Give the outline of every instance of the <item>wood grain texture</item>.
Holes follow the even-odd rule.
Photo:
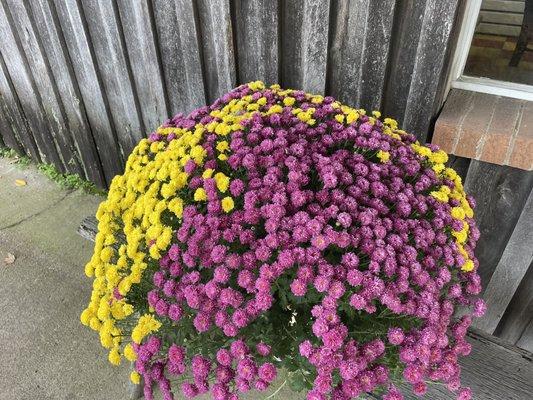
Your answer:
[[[138,140],[172,114],[185,113],[211,102],[240,83],[257,79],[315,93],[333,94],[345,103],[370,109],[385,109],[384,114],[397,118],[423,139],[435,113],[436,86],[443,72],[442,66],[456,2],[373,0],[290,0],[278,1],[256,0],[113,0],[1,0],[4,13],[2,51],[15,94],[15,103],[4,93],[4,110],[10,110],[4,120],[19,121],[22,114],[35,138],[36,146],[47,161],[73,169],[77,164],[92,181],[108,183],[121,169],[126,157]],[[18,141],[31,155],[31,144]]]
[[[114,3],[104,0],[89,0],[83,2],[83,10],[86,18],[92,44],[93,44],[99,72],[101,73],[103,85],[110,109],[121,150],[122,159],[126,158],[137,143],[144,135],[145,129],[142,120],[140,108],[136,96],[127,51],[122,35],[122,29],[117,11]]]
[[[511,343],[517,343],[525,333],[527,327],[533,320],[533,261],[528,268],[528,271],[522,280],[513,297],[508,307],[504,316],[500,322],[494,334]],[[532,350],[530,347],[528,350]]]
[[[0,134],[3,138],[3,145],[12,148],[20,154],[25,154],[30,157],[35,161],[40,162],[40,156],[33,137],[30,133],[22,110],[19,105],[19,102],[9,76],[2,54],[0,54],[0,107],[1,129]]]
[[[162,72],[160,68],[158,50],[156,46],[156,30],[153,19],[151,4],[148,0],[142,0],[134,1],[122,0],[118,2],[122,27],[128,52],[128,57],[130,63],[143,122],[145,131],[154,131],[168,116]]]
[[[487,23],[493,23],[505,25],[518,26],[522,25],[523,17],[523,12],[519,13],[509,12],[509,13],[497,11],[487,11],[481,10],[479,14],[480,21]]]
[[[56,145],[60,157],[67,172],[78,174],[83,177],[87,176],[80,162],[80,156],[77,145],[67,124],[63,105],[58,95],[58,89],[51,73],[51,67],[45,54],[40,40],[35,30],[36,24],[30,14],[27,1],[6,0],[13,20],[12,22],[16,28],[18,39],[30,72],[32,76],[35,89],[46,123]],[[19,27],[25,27],[24,31]]]
[[[288,0],[282,2],[282,8],[281,12],[283,17],[281,28],[282,63],[281,72],[281,84],[286,87],[302,89],[309,92],[320,94],[325,93],[327,64],[329,17],[329,1],[311,0]]]
[[[529,172],[510,167],[503,166],[472,160],[470,165],[465,183],[465,191],[474,197],[478,203],[474,212],[476,221],[481,233],[476,249],[476,255],[480,263],[479,273],[484,287],[488,284],[511,236],[533,184],[533,175]]]
[[[88,216],[82,220],[79,226],[77,231],[80,236],[89,241],[93,242],[95,241],[95,237],[98,231],[98,222],[94,216]]]
[[[0,48],[6,68],[15,91],[36,143],[39,153],[39,157],[43,162],[52,163],[57,166],[59,170],[65,171],[63,161],[60,157],[46,120],[39,95],[34,85],[33,77],[28,67],[24,52],[18,40],[18,36],[13,29],[14,22],[13,21],[5,0],[2,0],[0,6],[0,44]]]
[[[176,0],[172,1],[162,0],[153,0],[155,20],[167,96],[168,97],[170,114],[187,113],[206,104],[206,99],[202,74],[201,54],[197,38],[198,30],[195,17],[193,0]]]
[[[525,2],[522,0],[483,0],[481,10],[493,10],[497,11],[506,12],[523,13],[525,5]]]
[[[412,72],[411,83],[405,108],[402,127],[407,130],[417,135],[422,141],[426,140],[428,130],[430,122],[427,117],[435,112],[435,97],[437,93],[440,75],[444,65],[444,60],[452,26],[454,21],[457,2],[434,0],[426,2],[422,25],[422,30],[418,42],[415,61]]]
[[[528,325],[525,329],[520,338],[517,342],[517,346],[518,346],[529,351],[533,351],[533,320],[531,320]]]
[[[438,92],[438,88],[440,75],[444,68],[445,55],[452,26],[455,20],[455,14],[457,2],[449,1],[430,0],[423,2],[410,0],[397,3],[398,13],[398,19],[392,34],[393,39],[390,72],[387,86],[384,110],[386,114],[398,119],[403,128],[417,135],[421,141],[425,141],[431,120],[430,116],[436,112],[435,98]]]
[[[278,82],[278,68],[279,64],[278,55],[279,46],[278,39],[278,2],[269,0],[235,0],[233,4],[236,25],[234,31],[236,38],[237,47],[238,83],[244,83],[256,80],[261,80],[270,85]]]
[[[195,2],[198,8],[199,25],[201,45],[203,58],[204,78],[207,98],[210,103],[233,88],[236,84],[236,71],[233,36],[231,21],[230,6],[229,0],[199,0]]]
[[[340,0],[333,0],[331,7],[331,38],[328,67],[328,92],[342,102],[371,110],[380,109],[387,65],[395,5],[394,0],[360,0],[356,1]]]
[[[78,228],[77,233],[82,237],[89,241],[93,242],[95,241],[95,237],[98,231],[98,223],[97,219],[93,216],[86,216],[81,222]],[[117,243],[112,246],[118,246],[122,243],[126,243],[126,238],[120,231],[117,235]]]
[[[474,326],[486,332],[492,334],[503,316],[514,294],[533,260],[533,191],[531,191],[521,213],[507,244],[504,251],[486,288],[483,296],[487,304],[487,311],[484,317],[474,320]]]
[[[425,8],[425,2],[421,2],[412,0],[408,0],[397,3],[397,15],[392,32],[389,74],[387,81],[385,90],[383,110],[385,114],[393,118],[397,119],[399,123],[403,123],[408,94],[410,89],[413,69],[417,51],[417,46],[413,45],[418,42],[422,28]]]
[[[0,92],[0,146],[9,148],[14,150],[18,154],[25,154],[24,148],[20,143],[10,120],[10,114],[6,107],[6,103],[3,98],[2,94]],[[2,79],[0,76],[0,80]]]
[[[95,133],[94,137],[103,169],[103,173],[108,185],[114,176],[122,170],[123,158],[117,141],[102,84],[96,65],[96,61],[82,11],[76,2],[68,1],[54,0],[54,4],[65,40],[74,73],[79,86],[82,100],[84,104],[90,126]]]
[[[81,97],[74,74],[70,65],[70,60],[54,8],[45,0],[36,0],[29,3],[34,21],[34,25],[41,42],[45,57],[51,67],[49,72],[54,81],[58,99],[60,101],[65,118],[65,127],[74,139],[73,143],[76,147],[76,152],[84,171],[86,178],[95,183],[100,187],[106,187],[97,150]]]

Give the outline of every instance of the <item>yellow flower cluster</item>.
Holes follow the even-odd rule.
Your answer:
[[[448,203],[452,198],[461,204],[456,207],[452,207],[450,213],[453,218],[462,221],[462,229],[458,231],[452,231],[452,235],[459,252],[464,257],[465,261],[461,268],[465,272],[471,272],[474,268],[474,263],[469,257],[463,245],[468,241],[469,226],[465,218],[473,218],[473,211],[467,200],[461,178],[452,168],[448,168],[444,165],[448,160],[448,156],[443,150],[433,151],[428,147],[422,145],[418,142],[411,145],[415,152],[428,160],[433,170],[440,176],[453,182],[453,189],[446,185],[442,185],[439,189],[429,194],[442,203]]]
[[[342,123],[351,124],[355,122],[359,119],[360,115],[365,115],[367,111],[360,109],[355,109],[349,106],[341,105],[337,102],[332,103],[333,108],[340,108],[341,113],[336,115],[335,118],[337,122]]]
[[[155,319],[151,314],[145,314],[139,318],[138,323],[132,332],[131,337],[134,343],[140,344],[143,338],[149,334],[158,331],[161,326],[161,323]]]
[[[170,244],[173,231],[161,221],[162,213],[169,209],[179,220],[183,211],[183,199],[176,194],[188,184],[188,174],[183,170],[186,163],[191,160],[202,166],[206,153],[200,143],[207,129],[200,123],[190,130],[175,128],[159,128],[157,133],[162,136],[174,134],[177,138],[169,142],[143,139],[133,151],[127,161],[124,174],[113,179],[107,200],[100,205],[96,215],[99,222],[93,255],[85,269],[87,276],[94,277],[92,294],[89,305],[82,313],[80,318],[82,323],[99,332],[101,342],[104,347],[110,349],[109,360],[114,364],[120,363],[122,337],[129,332],[123,332],[115,323],[133,314],[135,308],[124,300],[132,286],[141,282],[142,275],[151,260],[158,260]],[[140,341],[144,335],[158,329],[159,323],[154,319],[147,322],[151,316],[142,316],[131,333],[133,341]]]

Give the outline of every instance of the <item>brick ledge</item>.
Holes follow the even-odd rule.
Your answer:
[[[493,95],[456,89],[452,89],[436,124],[432,142],[438,145],[447,152],[454,155],[527,170],[533,170],[533,102]]]

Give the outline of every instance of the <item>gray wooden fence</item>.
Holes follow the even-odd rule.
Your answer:
[[[438,94],[449,36],[455,19],[456,1],[433,0],[168,0],[0,0],[0,121],[1,143],[42,162],[53,163],[62,171],[75,172],[103,187],[121,170],[125,159],[137,141],[159,125],[165,119],[179,112],[186,112],[210,102],[239,84],[258,79],[288,87],[329,94],[350,105],[384,110],[385,114],[399,119],[405,128],[425,139],[439,101]]]

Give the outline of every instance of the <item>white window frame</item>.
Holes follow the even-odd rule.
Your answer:
[[[476,26],[481,6],[482,0],[466,0],[467,2],[462,19],[460,29],[457,45],[454,54],[448,82],[447,89],[454,88],[508,97],[533,101],[533,85],[529,85],[486,78],[469,76],[463,74]]]

